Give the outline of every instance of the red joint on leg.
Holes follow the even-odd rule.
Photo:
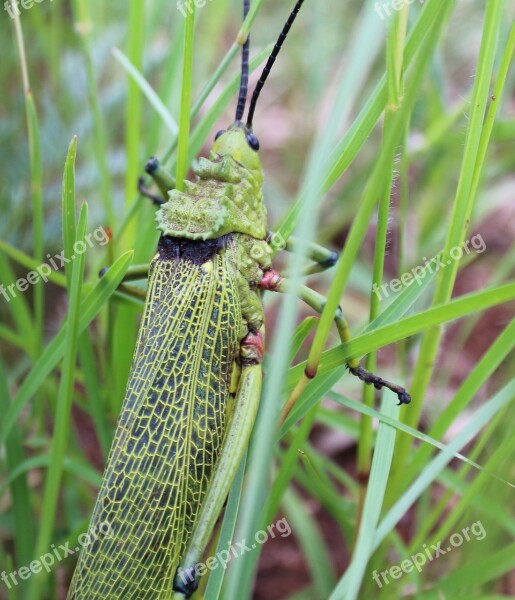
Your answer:
[[[304,372],[306,377],[311,380],[316,376],[317,371],[316,367],[315,369],[308,367],[307,366]]]
[[[264,290],[273,291],[277,291],[279,285],[282,279],[282,277],[278,272],[273,269],[271,269],[264,272],[261,280],[259,284],[259,288]]]
[[[241,342],[241,349],[242,355],[251,355],[256,358],[258,363],[262,362],[264,354],[264,345],[262,333],[260,332],[255,333],[249,332]]]

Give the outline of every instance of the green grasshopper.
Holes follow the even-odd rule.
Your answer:
[[[193,181],[186,181],[184,193],[174,189],[174,181],[153,158],[145,166],[168,201],[151,194],[140,184],[140,189],[160,206],[156,218],[161,235],[157,252],[150,266],[146,302],[121,414],[89,530],[95,541],[82,549],[68,595],[69,600],[188,599],[199,585],[195,570],[207,546],[248,443],[260,399],[262,372],[264,315],[261,300],[262,290],[285,292],[289,282],[271,267],[272,248],[262,191],[263,175],[258,152],[260,144],[251,127],[259,94],[303,1],[298,0],[263,70],[250,103],[247,122],[242,122],[247,93],[249,41],[243,47],[241,82],[235,121],[228,129],[217,133],[209,159],[200,158]],[[364,370],[356,359],[347,364],[351,372],[367,383],[394,390],[402,404],[411,401],[405,390]],[[324,269],[335,264],[336,254],[313,244],[309,255]],[[301,287],[300,298],[320,313],[325,299],[307,287]],[[342,342],[351,337],[340,309],[334,317]],[[144,274],[137,268],[130,276],[140,279]],[[248,13],[248,0],[244,1],[244,14]],[[294,249],[291,240],[285,249]]]

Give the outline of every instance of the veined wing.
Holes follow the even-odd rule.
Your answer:
[[[238,349],[242,322],[238,296],[228,251],[215,252],[203,267],[196,253],[185,253],[180,242],[168,241],[173,250],[162,248],[152,265],[147,299],[122,411],[89,530],[91,539],[99,538],[82,549],[68,597],[78,600],[127,600],[162,599],[171,597],[173,579],[178,562],[190,534],[223,437],[232,367]],[[186,247],[213,247],[213,242],[188,242]]]

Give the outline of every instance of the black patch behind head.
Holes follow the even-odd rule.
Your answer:
[[[218,238],[205,240],[192,240],[184,238],[176,238],[162,235],[158,244],[158,252],[160,260],[186,260],[194,264],[199,266],[213,258],[220,250],[226,247],[233,234],[228,234]]]

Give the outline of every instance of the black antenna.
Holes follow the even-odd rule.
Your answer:
[[[298,0],[296,4],[284,26],[282,31],[266,64],[256,85],[250,104],[247,122],[247,127],[251,130],[256,104],[261,91],[286,37],[302,5],[304,0]]]
[[[239,122],[242,119],[246,103],[248,86],[249,66],[249,55],[250,35],[248,35],[247,39],[242,48],[241,78],[239,95],[238,100],[235,121]],[[250,0],[244,0],[244,5],[243,19],[244,21],[249,11]]]

